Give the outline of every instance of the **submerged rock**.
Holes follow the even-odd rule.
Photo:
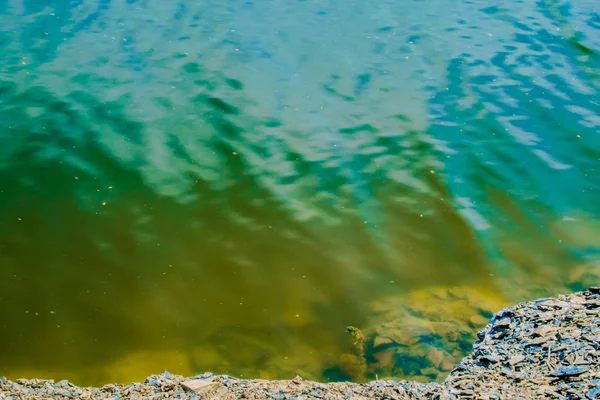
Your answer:
[[[406,295],[387,299],[374,305],[377,314],[370,320],[371,326],[364,331],[367,337],[366,356],[368,360],[367,373],[370,378],[377,376],[396,376],[406,379],[421,380],[425,370],[429,381],[433,375],[431,368],[436,368],[435,381],[442,381],[446,374],[469,350],[477,338],[475,328],[481,328],[487,324],[494,311],[504,306],[504,301],[494,294],[467,287],[444,287],[424,289],[412,292]],[[505,321],[500,319],[495,323],[499,331],[505,331],[510,324],[510,317]]]
[[[187,379],[181,376],[168,374],[150,376],[142,383],[135,383],[127,386],[109,385],[99,388],[80,388],[65,381],[55,382],[35,379],[12,381],[0,377],[0,398],[53,399],[86,398],[90,399],[123,398],[189,399],[209,398],[231,400],[243,398],[256,399],[379,399],[386,398],[402,400],[425,399],[546,399],[600,399],[600,316],[596,307],[591,310],[581,305],[600,301],[600,290],[594,289],[554,299],[543,299],[535,302],[523,303],[495,314],[488,325],[481,331],[471,353],[456,365],[443,383],[423,383],[389,380],[378,380],[365,384],[343,382],[326,384],[314,382],[297,377],[290,381],[246,380],[208,374]],[[421,366],[420,373],[435,379],[449,366],[448,355],[440,350],[430,349],[424,355],[430,364]],[[361,369],[357,354],[348,355],[346,362]],[[501,339],[497,337],[498,328],[508,331]],[[551,339],[532,346],[532,341],[540,338]]]

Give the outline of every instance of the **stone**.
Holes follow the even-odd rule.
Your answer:
[[[560,367],[550,372],[548,375],[553,377],[562,378],[577,376],[589,371],[589,367],[566,366],[567,367]]]
[[[596,294],[600,294],[600,287],[592,286],[593,287],[589,287],[588,290],[591,293]]]
[[[439,374],[439,370],[433,367],[429,367],[420,370],[421,374],[425,376],[436,376]]]
[[[591,390],[586,393],[586,398],[590,399],[591,400],[600,398],[600,386],[597,386],[597,387]]]
[[[479,361],[482,362],[492,363],[496,363],[500,361],[499,357],[494,355],[484,355],[479,357]]]
[[[509,363],[511,365],[515,365],[525,360],[525,358],[523,355],[519,354],[510,358]]]
[[[454,366],[454,364],[449,360],[443,360],[440,365],[439,368],[443,371],[451,371]]]
[[[390,338],[379,336],[377,336],[374,338],[373,345],[375,348],[389,344],[394,343],[393,340],[389,339]]]
[[[504,328],[509,327],[511,323],[511,319],[508,317],[506,317],[499,320],[494,323],[494,328]]]
[[[427,354],[427,358],[436,368],[439,367],[444,358],[444,352],[443,352],[435,348],[430,350]]]
[[[595,308],[596,308],[600,307],[600,300],[588,300],[585,302],[585,306],[590,309]]]
[[[184,390],[192,392],[202,392],[209,391],[216,388],[220,384],[212,380],[195,379],[191,379],[185,381],[181,383],[181,386]]]
[[[379,351],[373,354],[373,356],[377,362],[377,367],[380,368],[384,368],[388,367],[392,365],[394,361],[394,352],[390,349],[385,349],[387,350]]]
[[[478,314],[474,315],[469,318],[469,322],[472,326],[480,328],[484,326],[488,323],[488,319]]]
[[[535,335],[540,336],[545,336],[549,333],[555,330],[555,328],[551,326],[547,325],[543,325],[543,326],[538,327],[534,332]]]
[[[549,336],[543,336],[529,341],[524,344],[526,346],[537,346],[541,345],[545,343],[551,339]]]

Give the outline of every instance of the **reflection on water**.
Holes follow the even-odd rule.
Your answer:
[[[450,366],[468,352],[468,345],[493,311],[515,301],[572,290],[598,281],[600,238],[600,134],[600,15],[594,1],[526,1],[506,7],[498,2],[303,2],[168,2],[163,0],[42,2],[11,0],[0,2],[0,326],[0,376],[69,378],[82,385],[134,380],[164,370],[189,375],[205,371],[263,378],[366,379],[379,375],[441,380]],[[365,377],[343,362],[353,349],[346,325],[360,326],[368,338]],[[415,328],[398,336],[405,323]]]

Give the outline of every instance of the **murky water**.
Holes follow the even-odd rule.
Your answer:
[[[38,1],[0,0],[0,374],[11,378],[39,376],[88,384],[136,380],[164,370],[187,375],[208,371],[247,377],[288,378],[298,375],[316,380],[369,379],[375,375],[416,379],[442,379],[450,365],[468,352],[470,342],[491,312],[517,301],[579,289],[600,279],[600,8],[596,0],[495,2],[485,1],[187,1],[141,0]],[[364,360],[357,356],[345,326],[359,326],[368,338]]]

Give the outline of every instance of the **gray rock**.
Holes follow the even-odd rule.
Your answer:
[[[589,371],[589,367],[563,366],[565,367],[560,367],[549,373],[548,376],[563,378],[577,376]]]
[[[492,355],[484,355],[478,358],[480,362],[491,363],[497,363],[501,360],[500,359],[498,356]]]
[[[511,323],[511,319],[508,317],[504,317],[506,318],[503,318],[494,323],[494,327],[497,328],[504,328],[509,327]]]
[[[599,399],[600,397],[600,387],[595,387],[595,388],[591,390],[586,393],[586,398],[591,399],[589,400],[595,399]]]

